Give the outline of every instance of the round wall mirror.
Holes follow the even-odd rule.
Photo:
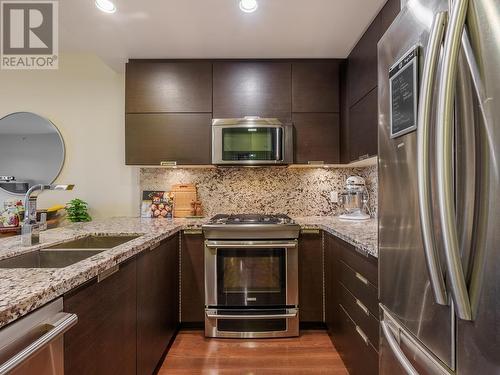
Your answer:
[[[65,157],[65,148],[62,136],[54,124],[48,120],[36,114],[27,112],[18,112],[7,115],[0,120],[0,188],[12,194],[24,194],[29,187],[36,184],[51,184],[58,176],[63,166]]]

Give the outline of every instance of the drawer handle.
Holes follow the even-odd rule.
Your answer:
[[[320,229],[312,228],[303,228],[305,229],[301,229],[301,233],[304,234],[318,234],[320,233]]]
[[[369,283],[368,279],[363,276],[357,272],[355,274],[356,278],[357,278],[363,283],[366,285],[370,284]]]
[[[199,235],[203,233],[202,230],[203,229],[186,229],[182,232],[186,235]]]
[[[101,282],[119,271],[120,267],[119,265],[116,265],[102,272],[98,275],[98,283]]]
[[[355,330],[356,328],[356,331],[363,340],[367,346],[368,344],[369,346],[369,341],[367,336],[362,330],[359,326],[356,325]]]
[[[369,154],[365,154],[360,156],[359,155],[358,160],[361,160],[359,161],[367,159],[369,158]]]
[[[369,311],[368,309],[360,300],[356,299],[356,303],[363,311],[368,317],[369,315]]]

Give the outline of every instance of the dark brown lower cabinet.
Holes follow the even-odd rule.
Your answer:
[[[378,375],[379,318],[376,303],[378,294],[377,283],[378,264],[376,258],[359,253],[349,244],[332,235],[325,233],[325,273],[326,323],[330,337],[351,375]]]
[[[165,351],[177,332],[179,321],[178,305],[179,289],[178,271],[179,267],[179,239],[177,234],[162,242],[158,247],[140,254],[137,259],[137,375],[148,375],[152,374],[162,358]]]
[[[320,323],[324,321],[323,316],[323,261],[322,236],[319,230],[315,231],[302,231],[299,240],[299,257],[299,293],[300,321],[310,323]]]
[[[204,320],[204,239],[201,231],[186,231],[183,232],[181,242],[181,322],[187,324],[202,324]]]
[[[120,265],[119,271],[104,279],[99,282],[95,279],[76,289],[64,295],[64,311],[77,314],[79,323],[64,335],[65,375],[121,375],[136,374],[136,323],[137,319],[136,308],[136,262],[134,258]]]
[[[64,311],[77,314],[79,323],[64,335],[65,375],[152,375],[178,328],[179,304],[179,282],[178,278],[179,262],[179,236],[175,235],[161,242],[159,246],[143,252],[119,265],[115,272],[92,280],[64,295]]]

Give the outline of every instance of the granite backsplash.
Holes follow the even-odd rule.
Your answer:
[[[325,216],[342,214],[343,210],[340,205],[331,201],[330,196],[331,191],[343,192],[346,178],[351,175],[358,175],[365,178],[370,197],[370,205],[372,216],[376,216],[377,208],[377,166],[371,166],[363,168],[289,168],[285,167],[227,168],[192,169],[140,168],[140,190],[163,190],[168,191],[172,185],[191,183],[196,185],[199,198],[202,202],[205,216],[211,216],[217,213],[239,213],[243,212],[274,213],[283,213],[293,216]]]

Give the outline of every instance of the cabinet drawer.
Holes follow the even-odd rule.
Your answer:
[[[333,339],[335,346],[339,353],[350,375],[378,375],[378,354],[369,342],[367,344],[361,335],[367,335],[355,324],[341,305],[337,304],[336,308],[339,319],[338,326],[333,333]]]
[[[361,301],[354,296],[343,286],[339,285],[340,290],[339,292],[340,296],[339,301],[342,306],[353,320],[357,326],[359,326],[366,335],[372,345],[376,348],[378,348],[379,340],[379,322],[369,311],[362,301]]]
[[[352,294],[363,302],[363,303],[374,316],[378,316],[378,292],[376,287],[371,284],[365,276],[349,267],[345,262],[339,260],[339,280]]]
[[[362,254],[355,250],[353,246],[340,239],[333,237],[336,244],[339,248],[339,259],[366,278],[370,283],[377,287],[378,285],[378,263],[377,259],[371,256],[366,255]]]

